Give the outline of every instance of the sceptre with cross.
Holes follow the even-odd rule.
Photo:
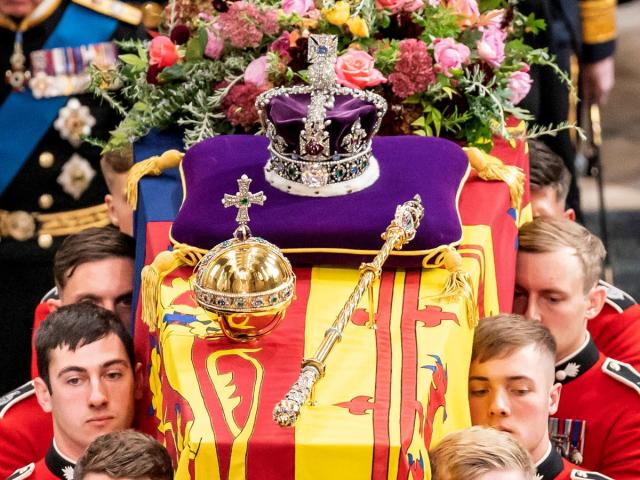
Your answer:
[[[252,180],[244,173],[238,181],[239,190],[235,195],[225,194],[222,203],[225,208],[232,206],[238,208],[236,219],[239,225],[234,234],[237,238],[245,239],[251,235],[248,225],[247,225],[250,220],[248,209],[254,204],[262,206],[267,198],[262,191],[255,193],[249,192],[249,186]]]

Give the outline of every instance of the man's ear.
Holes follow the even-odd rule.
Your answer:
[[[55,312],[62,304],[62,300],[60,299],[50,298],[45,301],[45,302],[49,308],[50,313]]]
[[[554,383],[551,389],[549,396],[549,415],[552,415],[556,413],[558,409],[560,400],[562,384],[558,383]]]
[[[134,371],[135,387],[134,394],[134,398],[139,401],[143,395],[143,372],[142,365],[139,361],[135,366]]]
[[[112,224],[117,227],[119,227],[119,221],[115,208],[113,198],[114,197],[110,194],[106,194],[104,199],[108,209],[108,215]]]
[[[44,380],[40,377],[36,377],[33,381],[34,381],[35,392],[37,400],[42,409],[47,413],[51,413],[52,409],[51,393]]]
[[[588,321],[594,318],[599,314],[603,307],[607,297],[607,295],[605,287],[598,285],[596,285],[588,292],[587,297],[588,304],[586,312],[586,317]]]
[[[564,217],[569,220],[574,221],[576,220],[576,214],[574,209],[573,208],[569,208],[565,210],[563,214]]]

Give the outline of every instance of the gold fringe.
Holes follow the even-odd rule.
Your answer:
[[[465,147],[464,150],[467,155],[471,165],[477,172],[480,178],[484,180],[499,180],[505,182],[509,188],[511,200],[511,206],[518,211],[524,192],[525,175],[523,170],[518,167],[504,164],[501,160],[494,156],[488,154],[475,147]]]
[[[507,127],[507,130],[511,136],[516,137],[520,137],[524,135],[526,133],[526,129],[527,125],[525,121],[521,120],[517,125],[514,125]]]
[[[436,249],[428,255],[423,258],[422,266],[425,268],[435,268],[443,266],[450,273],[440,294],[434,295],[433,298],[446,301],[462,297],[465,303],[467,317],[469,328],[473,328],[478,324],[479,317],[475,293],[471,276],[469,273],[464,270],[461,256],[454,247],[448,245]]]
[[[135,210],[137,208],[138,192],[138,184],[141,178],[147,175],[152,175],[157,176],[167,169],[177,167],[184,156],[184,153],[174,150],[169,150],[158,156],[154,156],[133,165],[129,171],[127,179],[126,192],[128,204]]]
[[[157,313],[160,305],[160,291],[162,283],[167,274],[184,265],[191,266],[195,266],[203,255],[204,251],[189,246],[185,244],[177,244],[172,251],[165,251],[158,254],[152,263],[144,267],[141,274],[142,314],[142,320],[148,327],[150,332],[155,332],[156,328]]]

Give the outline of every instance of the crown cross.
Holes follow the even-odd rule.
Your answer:
[[[335,87],[336,81],[335,65],[337,58],[337,36],[333,35],[310,34],[309,38],[308,47],[308,62],[310,63],[308,72],[310,83],[316,88],[323,90]]]
[[[251,204],[263,205],[266,198],[262,191],[255,193],[249,192],[249,186],[252,180],[244,174],[237,181],[239,186],[239,190],[235,195],[225,194],[222,202],[225,208],[233,206],[239,209],[235,220],[242,226],[247,224],[250,220],[248,210],[253,205]]]

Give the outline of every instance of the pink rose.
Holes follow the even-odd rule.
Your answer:
[[[274,40],[268,48],[269,51],[276,52],[279,54],[280,58],[286,62],[290,61],[291,57],[289,52],[290,46],[290,34],[288,31],[284,31],[276,40]]]
[[[170,38],[162,35],[159,35],[154,38],[151,41],[149,49],[149,61],[150,65],[154,65],[161,69],[174,65],[178,61],[179,57],[176,46],[171,40]]]
[[[350,49],[344,54],[338,57],[335,67],[338,83],[344,86],[357,89],[361,89],[387,82],[385,78],[380,71],[374,68],[374,59],[367,53],[363,51]]]
[[[483,31],[482,39],[477,42],[478,54],[481,59],[491,66],[495,68],[499,67],[505,58],[504,49],[505,45],[506,33],[497,28],[489,28]]]
[[[462,24],[464,26],[468,26],[473,25],[476,23],[480,16],[478,5],[476,0],[447,0],[447,6],[463,17]]]
[[[245,83],[251,83],[257,87],[261,87],[265,85],[268,81],[268,76],[267,69],[268,65],[267,60],[267,55],[262,56],[253,60],[248,66],[244,74],[244,79]]]
[[[308,11],[315,8],[315,4],[313,0],[282,0],[282,9],[285,13],[290,14],[294,12],[301,17],[305,15]]]
[[[376,7],[380,10],[388,10],[394,13],[401,11],[405,11],[412,12],[424,6],[423,0],[376,0]]]
[[[496,9],[488,11],[482,14],[479,21],[480,29],[489,28],[500,28],[505,17],[504,16],[505,12],[504,9]]]
[[[510,92],[510,99],[513,105],[516,105],[522,101],[530,91],[532,83],[532,80],[528,72],[528,66],[524,70],[513,72],[508,81],[508,88]]]
[[[219,58],[222,52],[224,47],[224,43],[223,39],[214,33],[207,29],[207,43],[205,48],[204,55],[209,58],[214,60]]]
[[[406,12],[413,12],[419,9],[424,7],[424,1],[422,0],[408,0],[403,6],[402,10]]]
[[[460,69],[464,63],[468,62],[470,55],[470,50],[466,45],[456,42],[451,38],[436,38],[433,42],[433,48],[436,71],[443,74],[448,77],[452,76],[450,70],[455,69]]]

